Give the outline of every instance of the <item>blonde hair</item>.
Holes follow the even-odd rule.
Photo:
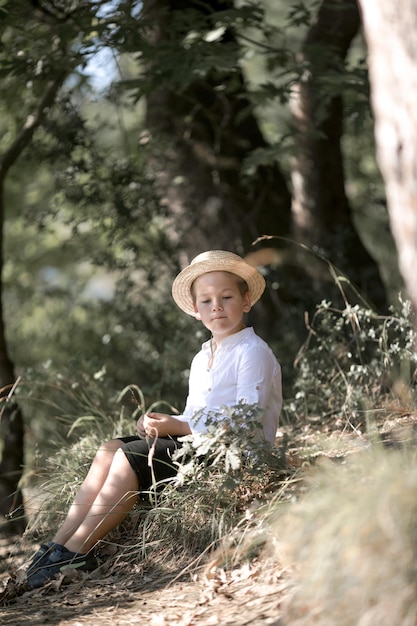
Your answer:
[[[247,283],[244,279],[237,275],[231,272],[225,271],[223,273],[227,274],[233,277],[241,295],[243,298],[249,291],[249,287]],[[191,285],[190,289],[192,297],[193,303],[194,305],[196,301],[195,286],[196,278]]]

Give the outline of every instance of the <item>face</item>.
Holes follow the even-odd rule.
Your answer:
[[[216,343],[244,328],[243,315],[251,309],[250,297],[248,293],[242,296],[234,276],[226,272],[217,271],[204,274],[195,280],[193,287],[195,302],[196,319],[200,320],[212,333]]]

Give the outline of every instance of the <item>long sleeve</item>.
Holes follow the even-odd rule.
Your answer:
[[[242,401],[247,404],[258,404],[263,410],[262,421],[265,438],[273,442],[275,438],[282,402],[281,370],[279,364],[267,344],[255,334],[252,328],[247,328],[225,339],[216,352],[212,369],[208,366],[210,355],[207,344],[203,344],[202,350],[194,357],[190,370],[189,393],[183,415],[175,417],[189,423],[192,432],[206,432],[205,417],[211,412],[218,412],[222,406],[233,406]]]
[[[242,354],[239,364],[236,397],[238,402],[242,401],[246,404],[256,404],[264,410],[261,420],[263,426],[265,438],[271,441],[275,440],[282,404],[282,392],[281,369],[279,364],[268,347],[262,344],[253,347]]]

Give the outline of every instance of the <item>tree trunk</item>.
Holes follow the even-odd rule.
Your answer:
[[[16,380],[13,364],[9,357],[6,341],[3,313],[3,291],[2,287],[3,247],[4,205],[4,188],[3,175],[0,180],[0,447],[0,531],[13,533],[23,531],[25,526],[25,518],[22,493],[19,484],[23,469],[24,461],[24,435],[23,416],[18,406],[12,399],[5,401]]]
[[[183,90],[175,89],[166,82],[148,95],[147,124],[158,146],[155,154],[154,165],[159,180],[159,192],[173,211],[172,236],[189,257],[206,248],[224,248],[244,253],[256,238],[264,234],[288,235],[290,231],[290,196],[284,177],[276,165],[258,166],[250,176],[242,176],[243,163],[253,150],[267,146],[260,130],[247,94],[243,76],[237,64],[232,71],[218,69],[214,67],[202,78],[192,78]],[[207,19],[207,24],[216,22],[212,18],[215,12],[233,8],[233,2],[217,0],[206,4],[192,1],[186,3],[174,0],[148,0],[144,3],[145,13],[153,24],[151,38],[156,60],[161,43],[177,38],[179,47],[183,33],[174,32],[173,25],[181,22],[177,17],[186,7],[199,13],[200,19]],[[233,33],[228,29],[223,35],[220,42],[228,55],[236,44]],[[155,61],[149,65],[148,74],[153,75]]]
[[[41,123],[47,109],[54,101],[65,75],[63,74],[48,83],[36,109],[28,115],[27,120],[21,131],[0,159],[0,401],[0,435],[1,444],[0,453],[0,516],[4,518],[0,525],[0,531],[5,532],[22,532],[26,523],[21,489],[19,485],[22,474],[24,462],[24,435],[23,416],[17,404],[12,398],[6,402],[5,401],[16,380],[14,366],[9,356],[6,342],[3,309],[3,295],[2,272],[4,260],[3,251],[3,240],[5,215],[4,196],[4,188],[7,174],[22,152],[29,144],[36,129]]]
[[[343,131],[343,105],[341,95],[329,95],[328,81],[343,73],[343,65],[352,41],[358,31],[360,20],[356,0],[323,0],[317,19],[308,32],[299,60],[304,67],[303,77],[295,87],[292,99],[292,113],[297,132],[297,152],[293,160],[292,178],[294,191],[292,207],[295,238],[323,255],[347,276],[378,309],[386,309],[385,291],[377,264],[364,247],[353,222],[351,209],[345,191],[345,177],[341,142]],[[312,263],[307,266],[319,289],[325,272],[323,265]]]
[[[369,66],[371,89],[371,100],[375,116],[375,131],[378,161],[385,183],[391,228],[398,252],[400,270],[414,310],[417,315],[417,108],[417,6],[415,2],[400,2],[393,0],[361,0],[361,4],[365,34],[369,52]]]
[[[214,62],[203,77],[190,72],[184,85],[178,87],[175,68],[165,80],[155,84],[147,97],[147,124],[153,143],[152,175],[156,176],[159,196],[169,208],[170,219],[167,228],[171,241],[177,246],[182,263],[188,262],[197,254],[206,249],[226,249],[245,255],[259,236],[270,234],[286,236],[290,235],[291,201],[285,177],[276,164],[256,166],[250,175],[241,175],[245,160],[255,149],[267,147],[249,100],[243,75],[237,61],[232,69],[222,69],[220,62]],[[234,8],[231,0],[216,0],[209,3],[174,0],[145,0],[143,13],[151,26],[147,35],[154,51],[148,58],[147,75],[151,79],[165,70],[164,61],[157,57],[168,41],[179,54],[189,26],[184,16],[184,8],[193,9],[204,29],[215,23],[215,13]],[[277,314],[281,305],[272,290],[267,290],[261,301],[251,313],[249,322],[256,325],[259,333],[267,340],[278,333]],[[231,29],[224,32],[216,44],[215,53],[223,49],[225,58],[229,58],[238,45]]]

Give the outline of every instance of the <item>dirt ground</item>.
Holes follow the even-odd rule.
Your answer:
[[[60,578],[39,589],[17,595],[14,591],[16,587],[9,573],[28,560],[36,547],[18,538],[0,538],[0,594],[3,600],[0,607],[0,625],[5,626],[42,626],[46,624],[57,626],[128,626],[141,623],[150,626],[285,626],[283,618],[283,605],[291,593],[294,583],[291,569],[280,566],[276,557],[266,554],[231,571],[226,571],[214,561],[197,570],[167,572],[163,565],[146,568],[138,566],[137,572],[114,556],[89,575],[74,571],[72,580]],[[335,457],[350,454],[370,446],[367,437],[357,432],[348,432],[334,422],[330,425],[309,424],[301,428],[297,434],[295,448],[288,453],[294,456],[293,462],[303,461],[301,450],[308,448],[310,460],[314,454]],[[382,439],[390,443],[417,426],[417,416],[406,415],[385,421],[379,428]],[[7,589],[11,594],[7,601]],[[326,440],[326,450],[322,448]]]
[[[136,577],[133,572],[123,575],[122,566],[104,574],[99,570],[89,575],[74,571],[73,580],[63,578],[53,581],[41,589],[28,592],[12,599],[6,606],[0,607],[0,625],[5,626],[43,626],[47,624],[58,626],[126,626],[140,623],[152,626],[201,626],[220,625],[229,626],[260,625],[282,626],[280,605],[290,584],[288,573],[267,564],[266,558],[262,562],[246,565],[231,572],[208,566],[204,573],[178,576],[173,574],[163,575],[160,571],[138,572]],[[0,544],[1,568],[1,581],[4,587],[12,565],[10,555],[10,539],[1,539]],[[14,552],[13,567],[27,557],[27,546],[22,546],[20,554]]]

